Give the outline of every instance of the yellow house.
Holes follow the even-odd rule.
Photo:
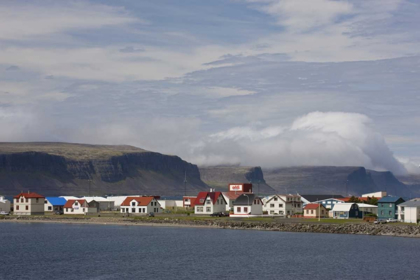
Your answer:
[[[322,204],[314,203],[310,203],[312,204],[307,204],[304,208],[304,218],[323,218],[328,217],[328,211]]]

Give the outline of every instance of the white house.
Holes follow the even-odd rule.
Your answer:
[[[277,215],[282,216],[293,215],[297,213],[303,213],[302,207],[303,207],[300,195],[285,195],[277,194],[275,195],[269,196],[262,199],[263,205],[263,211],[266,211],[268,215]]]
[[[64,214],[70,214],[68,215],[77,214],[83,214],[87,215],[88,214],[97,213],[98,211],[99,204],[97,202],[93,201],[89,203],[86,200],[82,199],[79,199],[75,200],[68,200],[64,206]]]
[[[234,192],[228,191],[230,192],[222,192],[222,194],[227,204],[226,205],[226,209],[223,211],[228,211],[233,210],[233,203],[239,196],[243,194],[243,192]]]
[[[29,193],[21,193],[15,196],[14,199],[14,210],[13,214],[16,215],[44,215],[44,205],[45,197],[36,193],[32,193],[28,192]]]
[[[179,208],[183,208],[183,200],[172,200],[158,199],[158,201],[160,205],[163,209]]]
[[[369,204],[361,203],[357,203],[359,210],[365,214],[370,213],[377,215],[378,213],[378,206]]]
[[[44,211],[47,212],[51,212],[51,213],[55,211],[63,212],[64,210],[63,208],[67,201],[65,198],[61,197],[46,197],[44,203]]]
[[[216,192],[213,191],[209,192],[200,192],[197,196],[195,203],[194,210],[195,214],[207,214],[207,215],[219,212],[223,212],[226,211],[226,207],[227,203],[223,196],[221,192]]]
[[[362,194],[362,197],[372,197],[381,198],[387,196],[387,192],[383,191],[379,191],[381,192],[376,192],[364,194]]]
[[[241,194],[233,203],[233,207],[234,213],[229,216],[232,217],[241,217],[258,216],[263,214],[263,204],[260,198],[254,194]]]
[[[359,209],[357,204],[355,203],[337,203],[332,210],[333,216],[333,218],[338,219],[360,218],[362,217],[362,213]]]
[[[0,196],[0,212],[1,212],[5,211],[3,212],[9,213],[11,209],[11,204],[9,200],[5,199],[5,197],[4,196]]]
[[[147,196],[143,197],[127,197],[123,202],[120,207],[120,213],[141,214],[154,213],[158,213],[162,212],[161,206],[156,198],[151,196],[145,197]]]
[[[398,220],[408,223],[418,223],[420,220],[420,201],[418,200],[411,200],[397,205],[398,209]]]

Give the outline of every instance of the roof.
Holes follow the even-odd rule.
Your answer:
[[[79,199],[77,200],[69,200],[65,203],[64,208],[72,208],[73,204],[77,201],[78,202],[82,205],[87,201],[83,199]]]
[[[333,211],[342,211],[347,212],[345,211],[350,211],[351,207],[356,204],[354,203],[339,203],[335,204],[332,210]]]
[[[312,204],[308,204],[304,207],[305,211],[307,209],[317,209],[321,207],[321,205],[324,209],[325,208],[322,204],[314,203],[310,203]]]
[[[369,207],[370,208],[376,208],[379,206],[369,204],[361,203],[357,203],[358,207],[361,208],[361,207],[365,208]]]
[[[243,192],[223,192],[223,195],[229,199],[230,200],[235,200],[241,195],[245,193]]]
[[[420,205],[420,201],[416,200],[410,200],[412,201],[408,201],[400,204],[397,206],[408,207],[419,207]]]
[[[380,197],[356,197],[357,199],[361,201],[366,202],[373,198],[375,198],[379,200],[380,199],[382,198]],[[342,199],[339,199],[346,202],[347,202],[352,198],[350,197],[346,197]]]
[[[323,195],[325,194],[322,194],[318,195],[299,195],[310,202],[312,202],[327,199],[334,198],[338,199],[345,198],[341,195],[331,194]]]
[[[67,200],[65,198],[59,197],[46,197],[45,199],[54,206],[64,206],[66,204]]]
[[[404,201],[401,197],[386,196],[384,197],[379,200],[378,199],[378,203],[395,203],[399,200],[402,199]]]
[[[150,204],[150,202],[155,198],[151,196],[148,197],[127,197],[123,202],[121,205],[122,206],[130,206],[130,202],[132,202],[134,200],[138,202],[139,206],[146,206]]]
[[[31,193],[32,192],[24,193],[23,192],[19,194],[14,197],[14,198],[18,198],[24,196],[22,197],[29,198],[46,198],[43,196],[33,192]]]
[[[195,205],[204,205],[205,201],[207,197],[210,197],[211,200],[214,205],[220,196],[222,196],[223,200],[225,200],[222,194],[222,192],[200,192],[197,196],[196,200],[195,201]]]
[[[259,197],[254,194],[241,194],[233,203],[233,205],[252,205],[254,200],[257,198],[259,199]]]

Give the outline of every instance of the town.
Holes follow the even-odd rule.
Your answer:
[[[159,196],[133,195],[125,196],[85,196],[79,197],[71,196],[48,197],[29,191],[18,194],[10,201],[0,195],[0,217],[11,214],[16,216],[37,215],[96,215],[100,216],[101,212],[109,212],[120,213],[124,216],[139,216],[146,215],[150,217],[176,209],[183,209],[192,213],[197,216],[226,217],[240,217],[244,218],[257,217],[269,217],[315,219],[362,219],[368,222],[380,223],[391,222],[418,223],[420,219],[420,199],[405,200],[401,197],[390,196],[385,192],[377,192],[364,194],[359,197],[344,197],[340,195],[328,195],[278,194],[266,196],[261,196],[253,192],[253,185],[249,183],[234,183],[228,185],[228,191],[224,192],[218,191],[212,188],[207,192],[200,192],[195,196],[184,196],[180,199],[164,199]]]

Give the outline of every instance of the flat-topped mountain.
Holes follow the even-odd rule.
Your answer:
[[[347,167],[325,166],[300,166],[298,167],[290,167],[271,169],[264,169],[264,176],[267,183],[279,192],[315,194],[339,194],[344,196],[351,195],[362,195],[360,194],[381,191],[386,191],[391,195],[410,197],[416,196],[417,190],[406,185],[397,179],[391,172],[387,171],[382,172],[378,171],[368,170],[363,167]]]
[[[24,191],[29,190],[46,195],[84,195],[131,194],[180,195],[184,193],[184,177],[187,176],[187,194],[193,194],[207,189],[207,185],[200,179],[200,174],[197,166],[187,162],[176,156],[171,156],[145,150],[131,146],[123,145],[95,145],[64,143],[0,143],[0,194],[11,195]]]

